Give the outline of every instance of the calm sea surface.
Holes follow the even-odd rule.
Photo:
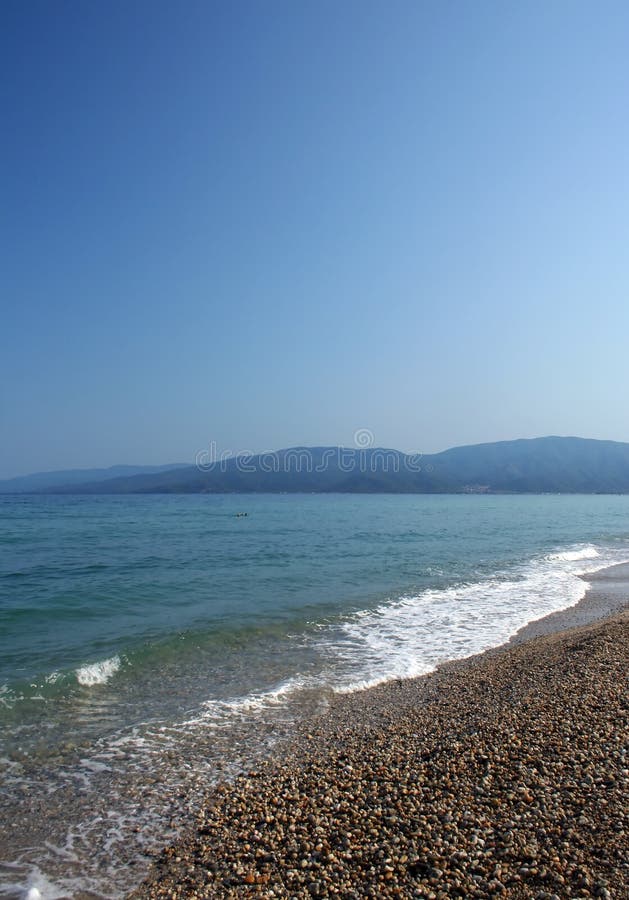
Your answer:
[[[525,623],[578,602],[586,585],[577,575],[629,560],[629,496],[535,496],[250,495],[242,496],[19,497],[0,496],[0,788],[4,810],[0,817],[0,894],[18,897],[119,897],[142,876],[147,864],[144,852],[170,839],[205,785],[268,753],[301,714],[323,706],[330,694],[430,671],[443,659],[463,657],[503,642]]]

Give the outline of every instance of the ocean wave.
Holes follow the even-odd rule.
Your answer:
[[[627,559],[626,549],[600,549],[589,544],[563,549],[493,573],[490,577],[400,596],[336,620],[320,623],[303,642],[319,659],[318,671],[307,676],[299,672],[269,689],[238,697],[207,699],[198,715],[190,718],[183,725],[217,726],[288,704],[297,696],[309,691],[348,693],[372,687],[391,680],[412,678],[430,673],[444,662],[468,657],[505,643],[527,624],[557,611],[571,607],[581,600],[589,586],[583,576]]]
[[[505,643],[526,625],[554,612],[573,606],[583,598],[589,585],[583,576],[627,559],[626,551],[600,550],[590,544],[556,552],[475,582],[428,590],[401,597],[355,615],[341,626],[342,640],[330,639],[329,655],[338,659],[336,691],[342,693],[355,691],[398,678],[409,678],[428,673],[445,661],[465,658]]]
[[[190,719],[182,724],[186,725],[202,724],[207,725],[239,717],[245,717],[251,714],[280,705],[288,698],[295,693],[314,685],[300,676],[296,676],[268,690],[254,693],[246,696],[228,699],[215,699],[206,701],[203,705],[200,715]]]
[[[78,683],[84,686],[92,686],[106,683],[120,668],[121,664],[120,656],[116,655],[107,659],[84,665],[76,669],[75,672]]]
[[[566,561],[577,561],[596,558],[600,557],[600,553],[593,545],[586,545],[586,546],[578,549],[563,551],[545,557],[549,560]]]

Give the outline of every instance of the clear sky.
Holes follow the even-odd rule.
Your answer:
[[[458,444],[552,434],[629,440],[627,341],[629,337],[629,5],[624,2],[471,2],[379,0],[242,0],[235,2],[136,0],[4,0],[0,5],[1,178],[0,269],[0,477],[53,468],[187,461],[213,440],[219,449],[264,450],[299,444],[351,444],[355,429],[370,429],[377,445],[430,452]]]

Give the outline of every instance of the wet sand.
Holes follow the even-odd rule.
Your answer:
[[[465,661],[449,663],[427,677],[389,684],[336,699],[326,714],[307,724],[280,760],[271,761],[213,792],[198,813],[194,832],[163,852],[134,898],[295,897],[505,897],[522,898],[629,897],[629,707],[626,682],[629,657],[629,566],[623,564],[587,578],[593,588],[577,606],[526,627],[507,646]]]

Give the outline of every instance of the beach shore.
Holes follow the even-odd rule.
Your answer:
[[[522,898],[629,897],[629,705],[627,687],[629,652],[629,566],[615,566],[587,579],[593,585],[579,605],[526,627],[507,645],[471,659],[449,664],[422,678],[391,683],[335,699],[326,714],[307,723],[280,760],[275,759],[213,791],[197,817],[196,828],[157,859],[148,879],[132,894],[132,898],[299,897],[505,897]]]

